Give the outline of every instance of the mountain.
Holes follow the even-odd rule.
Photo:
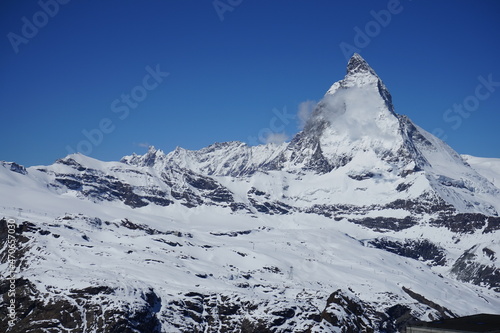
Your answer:
[[[356,53],[349,61],[345,78],[331,85],[303,129],[289,143],[249,146],[241,142],[217,143],[197,151],[178,148],[167,154],[151,146],[146,154],[125,156],[118,162],[104,162],[79,154],[69,155],[48,166],[24,167],[13,162],[0,162],[0,247],[0,270],[5,277],[16,267],[16,287],[13,291],[8,279],[0,283],[3,303],[0,312],[7,319],[11,300],[15,300],[14,322],[2,321],[0,328],[9,332],[397,332],[413,321],[438,319],[484,312],[497,312],[500,307],[499,232],[500,193],[497,161],[461,155],[403,115],[397,114],[387,87],[362,57]]]
[[[468,155],[461,155],[464,160],[475,170],[486,178],[498,188],[500,188],[500,158],[481,158]]]

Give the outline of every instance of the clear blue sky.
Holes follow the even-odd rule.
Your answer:
[[[299,130],[294,116],[276,117],[276,111],[296,115],[300,103],[309,100],[319,100],[333,82],[343,78],[347,61],[340,45],[355,47],[383,79],[393,96],[396,112],[407,115],[428,132],[440,127],[448,143],[460,153],[500,158],[500,2],[493,0],[456,1],[406,0],[374,1],[224,0],[212,1],[155,0],[147,1],[90,1],[64,0],[56,9],[55,0],[28,1],[6,0],[0,4],[0,107],[1,119],[0,160],[14,161],[27,166],[51,163],[79,146],[92,157],[107,160],[117,160],[124,155],[145,152],[148,143],[167,152],[178,146],[190,149],[198,149],[216,142],[239,140],[256,144],[266,132],[284,130],[289,138]],[[453,104],[463,105],[461,114],[453,110]],[[494,82],[486,88],[479,77]],[[91,143],[81,131],[87,131],[96,144]],[[372,12],[380,13],[377,22]]]

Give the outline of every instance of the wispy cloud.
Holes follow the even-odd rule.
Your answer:
[[[388,116],[389,112],[386,108],[385,103],[381,98],[378,91],[369,89],[352,87],[352,88],[337,91],[335,94],[326,96],[323,100],[325,107],[324,117],[330,124],[330,128],[338,134],[347,136],[351,142],[367,138],[371,140],[381,140],[388,143],[395,142],[399,124],[396,118]],[[383,112],[384,108],[387,111]]]
[[[145,142],[140,142],[142,143],[134,143],[135,146],[143,148],[149,148],[151,145],[149,143]]]
[[[297,115],[298,125],[299,129],[302,130],[310,117],[317,103],[318,102],[316,102],[312,100],[308,100],[299,104],[298,109]]]
[[[280,144],[288,140],[288,135],[286,135],[286,133],[282,132],[284,133],[269,133],[265,138],[265,142],[266,144],[271,143]]]

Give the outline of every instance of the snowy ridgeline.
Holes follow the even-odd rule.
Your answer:
[[[14,234],[17,282],[16,289],[16,324],[8,332],[36,330],[99,332],[342,332],[341,328],[353,331],[396,332],[413,320],[430,320],[482,312],[495,313],[500,307],[499,237],[500,221],[500,160],[461,156],[438,139],[395,112],[391,96],[379,77],[358,54],[349,61],[346,78],[334,84],[317,106],[305,127],[290,142],[252,147],[240,142],[218,143],[194,152],[180,148],[168,154],[152,148],[144,155],[125,156],[120,162],[102,162],[76,153],[47,166],[23,167],[15,163],[0,163],[0,235],[7,235],[15,220]],[[1,273],[9,272],[9,237],[1,236]],[[4,306],[10,301],[8,280],[2,284]],[[6,331],[8,323],[1,323],[0,329]],[[7,315],[7,306],[0,313]]]

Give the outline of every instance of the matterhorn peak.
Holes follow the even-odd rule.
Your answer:
[[[347,66],[346,75],[343,80],[338,81],[333,84],[327,92],[326,95],[333,95],[339,88],[362,87],[370,87],[374,88],[383,94],[382,90],[387,90],[381,79],[372,68],[358,53],[354,53],[348,62]]]
[[[364,59],[356,53],[349,61],[346,74],[316,106],[304,128],[290,142],[249,145],[236,141],[216,143],[196,151],[178,147],[167,154],[152,146],[142,155],[125,156],[120,163],[103,161],[73,153],[49,166],[24,167],[0,160],[0,273],[11,281],[9,294],[2,283],[2,299],[10,298],[7,320],[0,321],[0,332],[66,331],[62,327],[74,327],[74,332],[129,332],[219,332],[242,332],[303,332],[306,327],[312,332],[401,332],[408,323],[479,313],[498,312],[500,285],[500,188],[489,180],[498,177],[497,161],[470,157],[467,161],[438,138],[414,124],[408,117],[394,114],[388,90]],[[119,318],[119,328],[101,318]],[[21,267],[11,265],[22,257]],[[14,276],[23,282],[11,284]]]
[[[351,75],[359,73],[367,73],[376,76],[378,75],[375,72],[363,58],[358,53],[354,53],[352,57],[350,59],[347,66],[347,75]]]
[[[352,138],[359,138],[365,136],[369,139],[373,139],[373,136],[389,136],[393,138],[399,132],[399,122],[392,103],[391,95],[377,74],[359,54],[355,53],[350,59],[347,65],[347,73],[343,79],[334,83],[319,103],[305,127],[304,131],[316,135],[323,133],[325,128],[329,127],[334,132],[330,132],[336,137],[342,132]]]
[[[396,115],[392,103],[392,98],[388,90],[383,82],[377,74],[372,68],[358,53],[354,53],[347,65],[347,72],[345,78],[334,83],[330,88],[325,95],[327,98],[332,95],[336,94],[339,90],[343,90],[347,88],[361,88],[367,92],[374,92],[383,99],[387,109],[394,115]]]

